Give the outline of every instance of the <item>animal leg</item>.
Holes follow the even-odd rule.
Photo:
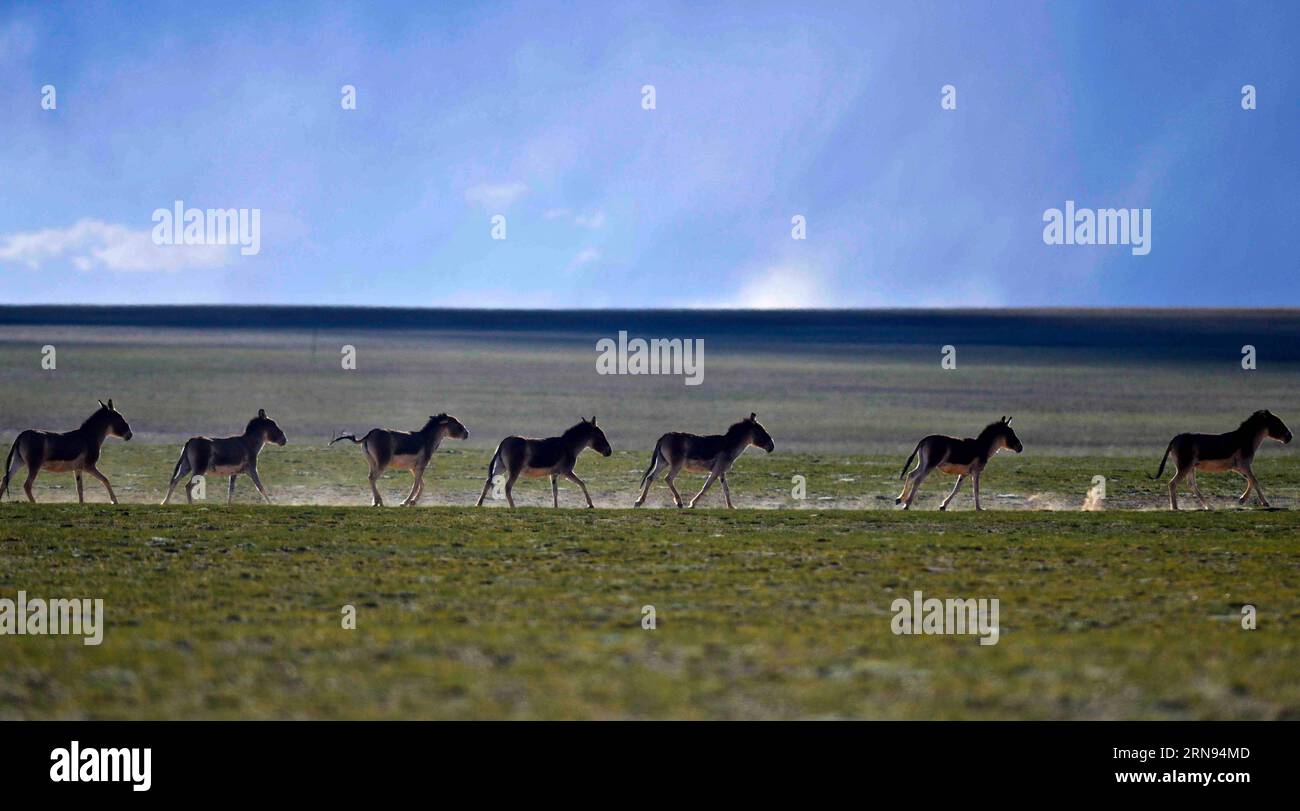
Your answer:
[[[413,482],[411,490],[407,497],[403,502],[403,506],[413,506],[421,494],[423,487],[423,479],[424,467],[412,470]]]
[[[382,497],[377,487],[376,482],[380,474],[376,469],[372,468],[368,475],[368,479],[372,494],[372,507],[383,507],[383,502]]]
[[[84,470],[88,473],[101,481],[106,488],[110,497],[111,503],[115,504],[119,503],[108,479],[94,466],[89,466]]]
[[[640,507],[646,500],[649,491],[654,481],[658,474],[661,464],[661,458],[657,453],[654,465],[646,477],[639,497],[634,503],[633,507]]]
[[[1263,493],[1258,481],[1251,469],[1247,467],[1248,484],[1254,488],[1260,506],[1269,507],[1270,505]]]
[[[75,471],[75,478],[77,490],[78,500],[79,503],[84,503],[83,484],[82,471]]]
[[[675,486],[675,480],[681,469],[680,465],[671,468],[669,472],[665,477],[665,483],[668,487],[674,499],[675,504],[677,508],[682,508],[684,504],[679,492]]]
[[[272,503],[271,497],[262,483],[255,467],[250,466],[247,471],[248,476],[252,481],[259,492],[269,505]]]
[[[1250,494],[1254,488],[1254,484],[1251,480],[1251,476],[1242,468],[1236,468],[1235,471],[1246,479],[1246,489],[1237,499],[1238,503],[1243,505],[1248,501]]]
[[[237,478],[236,474],[229,477],[228,490],[228,506],[232,504],[235,492]]]
[[[918,494],[921,485],[930,471],[926,468],[918,467],[909,477],[910,492],[904,500],[904,510],[909,509]]]
[[[493,483],[496,461],[498,457],[494,455],[493,459],[490,461],[484,486],[475,506],[482,506],[487,495]]]
[[[586,499],[588,508],[594,508],[594,504],[588,492],[584,482],[574,473],[570,470],[564,475],[569,479],[578,485],[582,491],[584,496]]]
[[[550,478],[553,494],[553,506],[558,509],[558,478],[556,474],[552,474]]]
[[[959,474],[956,482],[950,494],[944,499],[939,508],[940,511],[945,511],[951,501],[955,496],[962,484],[965,478],[965,474]]]
[[[39,467],[34,468],[29,466],[28,474],[23,486],[24,491],[28,498],[29,502],[36,503],[33,493],[32,486],[39,471]]]
[[[170,481],[168,491],[161,504],[167,505],[181,479],[190,472],[190,467],[188,458],[183,455],[175,474]]]
[[[975,504],[975,508],[978,512],[983,510],[980,501],[980,470],[976,470],[973,475],[973,487]]]
[[[925,477],[928,464],[928,455],[923,447],[918,451],[917,466],[910,471],[905,478],[905,483],[902,491],[896,499],[895,504],[907,502],[910,507],[910,500],[915,497],[915,489]]]
[[[1180,467],[1168,484],[1170,503],[1170,510],[1178,510],[1177,493],[1178,484],[1187,476],[1188,470]]]
[[[896,505],[905,502],[912,485],[913,473],[907,474],[903,488],[899,495],[897,496],[895,501]]]
[[[701,489],[691,501],[689,505],[690,508],[694,508],[698,502],[719,475],[716,469],[711,471]]]
[[[731,501],[729,493],[729,487],[725,473],[718,476],[723,490],[726,504],[729,509],[735,509]]]
[[[507,478],[504,489],[508,504],[510,508],[514,508],[515,506],[512,495],[513,486],[519,474],[517,471],[512,471]]]
[[[1209,506],[1202,494],[1200,490],[1196,478],[1194,468],[1189,474],[1187,479],[1191,490],[1203,509],[1208,510]]]

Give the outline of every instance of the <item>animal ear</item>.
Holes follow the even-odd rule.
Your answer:
[[[590,421],[590,424],[594,426],[596,425],[596,417],[597,416],[593,415]]]
[[[751,412],[748,419],[751,421],[755,421],[756,419],[756,414],[755,412]]]
[[[107,407],[102,399],[97,399],[98,404],[103,408],[107,408]]]
[[[266,418],[266,413],[264,409],[259,409],[258,416],[260,418]]]
[[[1005,421],[1008,426],[1011,421],[1012,419],[1012,417],[1007,417]]]
[[[113,400],[110,398],[107,403],[107,408],[110,410],[114,410]]]

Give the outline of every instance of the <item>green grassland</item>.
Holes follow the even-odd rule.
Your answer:
[[[0,718],[1003,718],[1300,718],[1300,684],[1294,677],[1300,649],[1300,512],[895,512],[839,510],[506,510],[219,506],[6,505],[0,506],[0,578],[5,596],[99,596],[106,601],[104,644],[89,648],[73,637],[6,637],[0,664]],[[895,636],[889,604],[915,590],[928,596],[1000,599],[1000,642],[982,647],[973,636]],[[1258,629],[1241,628],[1242,605],[1258,608]],[[341,628],[344,604],[358,610],[355,630]],[[655,606],[657,628],[640,627],[644,605]]]

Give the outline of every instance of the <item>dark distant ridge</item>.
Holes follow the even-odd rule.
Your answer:
[[[1269,361],[1300,361],[1300,310],[1154,309],[923,310],[790,310],[786,311],[698,310],[493,310],[285,306],[77,306],[0,306],[0,325],[41,325],[138,327],[235,328],[266,330],[424,330],[498,334],[532,333],[575,338],[615,336],[620,329],[635,337],[715,338],[730,342],[839,345],[936,344],[1079,348],[1126,348],[1140,355],[1192,357],[1202,353],[1239,354],[1242,344],[1254,344]]]

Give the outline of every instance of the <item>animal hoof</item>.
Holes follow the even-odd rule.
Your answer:
[[[895,504],[897,505],[902,503],[902,499],[903,498],[899,497],[895,499]]]
[[[946,505],[941,505],[938,509],[940,510],[938,511],[946,511]]]

